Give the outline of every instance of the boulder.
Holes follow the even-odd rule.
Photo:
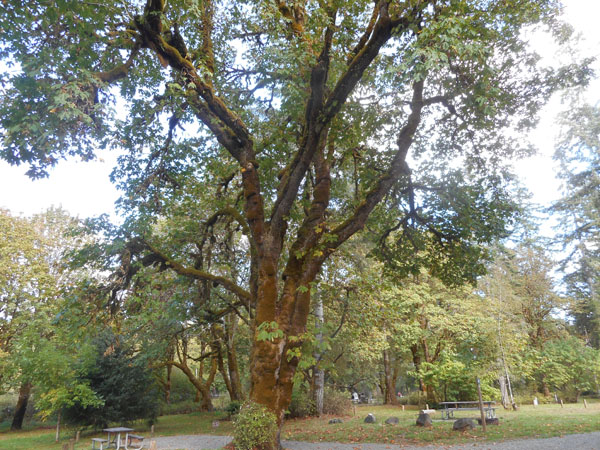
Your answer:
[[[399,422],[399,418],[397,417],[388,417],[390,418],[386,419],[385,423],[391,425],[397,425]]]
[[[329,420],[329,424],[332,424],[343,423],[342,419],[338,418],[334,418],[334,419]]]
[[[432,420],[429,414],[424,413],[420,413],[416,421],[416,425],[418,426],[425,427],[431,427],[432,425]]]
[[[475,423],[473,419],[467,418],[460,418],[455,421],[453,425],[453,430],[458,431],[464,431],[468,429],[472,429],[475,427]]]
[[[499,419],[497,418],[486,418],[486,425],[499,425]],[[477,421],[479,425],[482,425],[482,419],[478,417]]]
[[[376,419],[374,415],[370,413],[369,413],[364,420],[364,423],[376,423]]]

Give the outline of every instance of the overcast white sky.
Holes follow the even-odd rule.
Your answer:
[[[26,167],[12,167],[4,162],[0,162],[0,207],[7,208],[14,214],[31,215],[42,211],[53,205],[63,207],[72,214],[83,218],[107,213],[114,216],[114,203],[119,194],[109,181],[109,175],[115,164],[115,155],[101,154],[99,161],[91,162],[61,161],[51,172],[49,178],[33,181],[25,176]],[[538,156],[519,162],[516,167],[525,184],[533,193],[535,202],[548,206],[559,194],[559,185],[554,176],[554,164],[552,157],[557,128],[554,121],[556,115],[562,107],[557,97],[547,106],[538,130],[533,135],[533,139],[539,149]],[[567,20],[586,38],[582,46],[582,52],[589,55],[600,56],[600,28],[597,23],[600,16],[600,2],[596,0],[564,0]],[[589,90],[587,101],[594,104],[600,101],[600,81],[595,81]],[[552,49],[544,49],[545,40],[541,39],[535,43],[548,58],[553,58]],[[600,64],[596,64],[596,69],[600,74]]]

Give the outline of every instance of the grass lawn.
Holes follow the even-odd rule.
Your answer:
[[[558,436],[566,434],[600,431],[600,403],[589,403],[586,410],[582,404],[555,405],[525,406],[516,412],[497,409],[500,420],[500,426],[488,426],[487,436],[483,434],[480,427],[465,434],[452,432],[452,421],[441,421],[439,413],[434,416],[433,428],[423,429],[415,426],[416,410],[402,411],[400,407],[375,406],[356,407],[356,416],[343,417],[344,424],[329,424],[330,417],[288,420],[284,426],[282,437],[286,439],[310,441],[335,441],[351,443],[366,442],[376,442],[392,444],[428,444],[434,442],[442,444],[487,440],[494,441],[507,439]],[[232,435],[232,423],[224,419],[226,414],[222,413],[196,413],[160,417],[155,427],[155,436],[165,436],[183,434],[205,434]],[[27,429],[21,432],[8,432],[6,423],[0,427],[0,449],[5,450],[53,449],[60,450],[62,446],[75,433],[63,430],[61,443],[54,443],[54,428]],[[91,448],[91,438],[100,435],[91,433],[82,433],[81,442],[74,448],[78,450]],[[139,423],[130,426],[148,438],[150,434],[149,426]],[[363,420],[369,412],[377,417],[376,424],[364,424]],[[397,416],[401,422],[397,425],[385,425],[384,421],[391,416]],[[469,411],[456,416],[475,417],[478,411]],[[219,427],[213,428],[213,420],[219,420]]]
[[[463,434],[452,431],[453,420],[442,421],[439,412],[432,416],[434,420],[433,425],[430,429],[423,429],[415,426],[417,411],[413,410],[402,411],[400,407],[374,406],[363,406],[356,409],[356,416],[343,418],[344,424],[327,424],[330,418],[293,420],[286,423],[283,432],[283,438],[316,442],[321,441],[334,441],[351,443],[364,442],[372,442],[420,445],[433,442],[444,444],[485,440],[495,441],[518,438],[545,437],[558,436],[566,434],[600,431],[600,403],[589,403],[586,410],[582,404],[567,404],[562,408],[556,404],[542,405],[535,408],[531,406],[521,407],[519,411],[505,411],[501,407],[496,411],[501,423],[497,426],[488,425],[485,436],[480,427]],[[367,424],[362,421],[370,411],[378,419],[376,424]],[[394,415],[399,418],[399,425],[386,425],[384,420]],[[456,417],[478,417],[478,411],[467,411],[456,415]]]
[[[200,434],[231,435],[233,431],[232,422],[226,419],[226,414],[222,412],[210,413],[200,413],[195,413],[165,416],[159,417],[155,427],[155,436],[166,436],[188,434]],[[60,450],[63,444],[76,435],[72,429],[61,431],[61,439],[59,443],[55,443],[55,427],[39,427],[26,426],[22,432],[9,432],[10,423],[2,423],[0,427],[0,450],[29,450],[33,449],[48,450]],[[91,437],[106,437],[105,433],[95,433],[91,431],[85,431],[81,433],[80,442],[74,446],[76,450],[91,449]],[[150,436],[150,427],[145,423],[140,422],[128,425],[135,429],[136,434],[142,434],[147,440]],[[214,420],[219,420],[219,426],[214,429],[213,424]]]

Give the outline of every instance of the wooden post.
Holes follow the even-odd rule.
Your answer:
[[[564,406],[563,401],[564,400],[560,399],[561,408],[565,407]]]
[[[149,450],[157,450],[157,446],[156,441],[151,441],[150,444]]]
[[[429,406],[430,405],[426,404],[426,408],[425,409],[429,410]]]
[[[152,438],[153,437],[154,437],[155,428],[153,424],[151,427],[150,433]]]
[[[68,442],[69,450],[74,450],[75,442],[76,441],[72,438],[70,439],[69,440],[69,444]]]
[[[587,408],[587,403],[586,399],[583,399],[584,408]]]
[[[401,405],[402,407],[402,411],[406,410],[405,409],[405,405]]]
[[[76,433],[75,439],[75,443],[78,443],[80,439],[80,431],[79,429]]]
[[[482,397],[479,377],[477,377],[477,388],[479,403],[480,412],[483,431],[485,434],[487,431],[485,414],[484,410]]]

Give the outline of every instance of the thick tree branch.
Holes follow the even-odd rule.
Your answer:
[[[280,245],[285,231],[284,219],[288,214],[297,196],[299,187],[311,163],[316,152],[322,151],[327,139],[327,130],[318,123],[322,111],[325,94],[325,88],[329,72],[330,52],[333,40],[333,28],[327,28],[325,35],[325,40],[323,49],[311,73],[311,93],[305,111],[305,128],[298,152],[280,182],[278,197],[274,205],[270,223],[272,234],[277,238]]]
[[[362,50],[369,39],[377,22],[377,19],[379,15],[379,12],[384,2],[380,0],[375,4],[370,21],[369,22],[366,29],[359,41],[349,54],[347,62],[349,64],[353,61],[357,54]]]
[[[186,97],[198,117],[215,135],[219,141],[239,163],[241,167],[245,204],[245,214],[260,256],[263,251],[263,236],[265,229],[263,199],[260,190],[260,182],[257,170],[258,164],[255,160],[253,139],[241,118],[227,107],[222,99],[215,95],[213,88],[201,78],[190,60],[180,54],[176,48],[168,44],[161,34],[161,25],[153,23],[153,18],[163,12],[159,8],[165,5],[159,0],[149,0],[144,18],[136,18],[136,24],[143,37],[146,44],[165,62],[182,76],[185,83]]]
[[[324,108],[322,116],[320,120],[323,125],[327,124],[334,118],[344,105],[349,95],[354,89],[366,70],[378,54],[382,46],[390,39],[392,31],[392,23],[387,12],[387,6],[384,2],[379,9],[379,16],[369,40],[361,49],[351,61],[347,70],[340,78],[332,92],[327,99]]]
[[[100,72],[95,73],[95,76],[102,81],[106,83],[110,83],[118,80],[125,77],[128,73],[134,62],[135,58],[138,54],[142,44],[136,43],[128,59],[125,63],[114,68],[108,71]]]
[[[218,284],[235,295],[241,300],[248,302],[251,298],[250,293],[239,286],[231,280],[227,278],[219,276],[197,269],[183,266],[182,264],[169,257],[151,244],[147,242],[146,243],[149,249],[163,261],[165,265],[171,268],[176,272],[181,275],[187,276],[195,279],[211,281]]]
[[[294,1],[291,7],[286,1],[276,0],[277,7],[282,16],[288,21],[290,29],[294,35],[304,40],[305,15],[304,2],[300,1]]]
[[[252,149],[252,140],[249,132],[240,117],[228,108],[223,101],[214,92],[211,86],[200,77],[191,61],[176,48],[169,44],[162,35],[162,25],[159,20],[163,10],[157,8],[164,7],[164,2],[157,0],[153,0],[148,3],[144,17],[137,17],[135,23],[142,36],[145,45],[154,51],[162,63],[168,65],[182,75],[186,83],[186,90],[190,92],[189,85],[193,85],[193,89],[202,100],[204,104],[199,101],[194,101],[194,106],[201,121],[214,132],[221,143],[242,164],[248,158],[243,158],[240,152],[244,149]],[[159,17],[158,22],[155,17]]]
[[[400,132],[397,141],[398,149],[389,169],[378,181],[374,187],[368,192],[364,201],[358,206],[353,215],[331,232],[338,238],[328,248],[329,253],[338,247],[351,236],[363,227],[370,213],[397,180],[403,172],[406,166],[406,157],[416,131],[421,119],[422,103],[422,99],[424,84],[424,79],[414,83],[413,87],[412,110],[408,118],[406,123]]]
[[[204,0],[201,4],[203,14],[201,19],[202,23],[202,44],[201,48],[206,68],[211,75],[214,75],[215,69],[215,62],[212,37],[212,33],[214,26],[214,6],[212,0]],[[212,80],[208,80],[207,83],[212,86]]]

